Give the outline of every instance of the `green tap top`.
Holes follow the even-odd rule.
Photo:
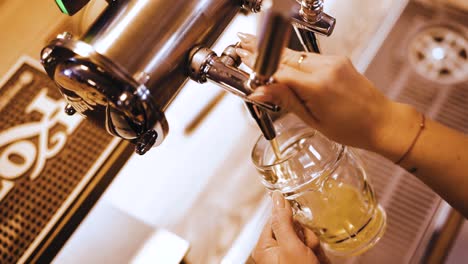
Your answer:
[[[69,13],[66,7],[62,1],[63,0],[56,0],[56,3],[60,9],[62,13],[69,15]]]
[[[90,0],[55,0],[55,1],[57,5],[60,9],[62,13],[72,16],[73,15],[82,9],[85,5],[89,3]]]

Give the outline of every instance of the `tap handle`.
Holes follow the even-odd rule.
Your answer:
[[[294,5],[295,7],[295,1],[291,0],[272,0],[270,6],[265,10],[265,14],[262,20],[258,38],[257,56],[253,70],[255,73],[254,77],[258,79],[253,81],[266,83],[276,71],[280,62],[281,54],[289,39],[291,28],[290,24]]]

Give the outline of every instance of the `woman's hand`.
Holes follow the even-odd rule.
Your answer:
[[[310,53],[298,52],[286,49],[283,54],[279,68],[274,77],[277,83],[263,87],[258,88],[250,97],[255,100],[277,104],[283,109],[294,113],[311,126],[333,140],[343,144],[379,152],[378,143],[392,141],[389,137],[398,129],[406,129],[400,126],[393,126],[396,118],[400,123],[402,118],[408,120],[408,124],[417,124],[420,117],[418,113],[410,107],[402,104],[395,103],[388,99],[368,80],[355,69],[350,61],[344,57],[326,56]],[[255,57],[256,38],[254,36],[240,33],[241,44],[242,48],[237,50],[246,65],[252,67]],[[395,150],[395,153],[404,152],[405,141],[401,150]]]
[[[256,247],[251,255],[257,264],[307,264],[330,263],[320,246],[319,240],[312,231],[299,225],[293,221],[292,214],[292,210],[289,204],[285,200],[280,192],[274,192],[272,196],[273,202],[273,208],[271,220],[265,225]]]

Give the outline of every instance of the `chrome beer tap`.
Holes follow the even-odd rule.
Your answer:
[[[265,109],[272,111],[279,111],[279,107],[271,105],[260,105],[248,100],[247,95],[253,92],[255,88],[273,82],[272,77],[278,67],[282,51],[288,41],[292,22],[305,51],[320,53],[314,31],[315,32],[328,36],[332,33],[335,25],[335,19],[323,12],[323,0],[303,0],[300,6],[294,5],[294,1],[284,0],[269,1],[267,10],[263,10],[265,14],[258,37],[257,57],[252,72],[246,81],[247,73],[236,68],[239,65],[225,65],[218,59],[213,51],[198,46],[192,51],[189,63],[191,65],[192,79],[202,83],[209,80],[221,85],[228,91],[239,94],[247,103],[247,107],[252,116],[257,123],[266,139],[271,140],[275,138],[276,134],[271,117]],[[262,0],[252,0],[243,2],[244,7],[254,12],[260,12],[262,5]]]
[[[323,11],[323,0],[297,0],[300,4],[300,8],[296,9],[293,16],[293,25],[296,33],[305,51],[320,53],[319,48],[315,33],[327,36],[331,35],[334,29],[336,22],[335,18],[332,17]]]
[[[188,77],[200,82],[212,81],[244,100],[266,138],[272,139],[276,136],[268,111],[278,111],[279,107],[250,100],[248,96],[257,86],[268,84],[277,68],[283,47],[288,40],[291,24],[302,31],[329,35],[333,29],[334,19],[323,13],[319,7],[304,0],[299,4],[293,0],[172,0],[107,0],[108,5],[98,18],[82,36],[78,38],[66,33],[59,35],[42,50],[41,60],[47,73],[56,83],[68,104],[65,110],[68,114],[80,113],[95,123],[103,127],[111,134],[135,143],[137,153],[142,154],[161,143],[168,132],[168,125],[164,112],[183,86]],[[259,36],[258,57],[251,75],[237,68],[240,62],[233,46],[227,48],[220,58],[209,49],[242,7],[255,13],[264,9],[266,13]],[[55,0],[63,13],[72,15],[85,6],[90,0]]]
[[[291,28],[292,9],[294,2],[290,0],[273,0],[268,3],[269,5],[266,11],[261,25],[261,29],[258,35],[258,40],[257,55],[252,74],[250,76],[247,84],[251,89],[255,89],[260,86],[265,85],[273,81],[272,76],[277,70],[279,65],[282,52],[289,39]],[[248,108],[251,114],[257,122],[265,138],[272,141],[276,136],[276,132],[270,115],[261,109],[258,109],[256,106],[248,105]]]

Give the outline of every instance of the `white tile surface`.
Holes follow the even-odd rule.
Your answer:
[[[189,243],[176,235],[163,229],[157,229],[136,254],[134,258],[132,259],[131,264],[165,263],[166,264],[179,264],[182,260],[186,253],[189,248]]]
[[[92,264],[107,263],[120,264],[129,263],[132,259],[134,255],[144,243],[151,235],[154,230],[151,226],[145,224],[139,220],[132,217],[106,202],[100,201],[93,209],[80,225],[55,258],[53,263],[58,264],[79,264],[83,263]]]

